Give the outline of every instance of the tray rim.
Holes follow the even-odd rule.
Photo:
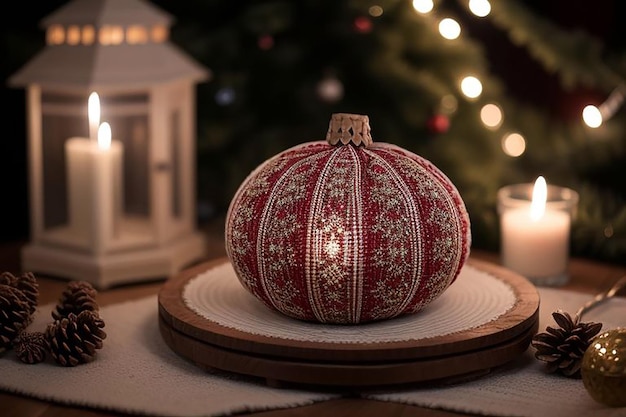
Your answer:
[[[512,339],[479,351],[470,351],[445,357],[417,358],[401,361],[389,361],[377,363],[338,363],[318,361],[309,361],[260,355],[250,352],[234,351],[197,340],[174,329],[160,315],[159,320],[159,329],[166,344],[178,354],[206,370],[217,369],[243,375],[263,378],[268,386],[280,388],[298,388],[305,386],[321,387],[335,389],[378,389],[403,386],[422,383],[441,383],[446,384],[464,382],[481,377],[489,373],[495,368],[506,364],[525,352],[538,326],[534,325]]]
[[[490,274],[508,284],[515,293],[516,301],[513,307],[496,319],[482,325],[457,332],[425,339],[383,342],[322,342],[293,340],[255,334],[224,326],[200,316],[185,305],[182,295],[187,282],[201,273],[229,261],[225,256],[185,270],[167,280],[163,285],[158,295],[159,315],[161,321],[173,330],[201,343],[234,351],[286,359],[324,361],[336,363],[352,363],[383,362],[434,358],[455,355],[496,346],[514,339],[538,326],[540,298],[536,287],[524,277],[498,265],[470,257],[467,264]]]

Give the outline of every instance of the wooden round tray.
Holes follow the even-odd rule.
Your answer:
[[[470,259],[468,264],[495,277],[510,286],[515,296],[515,304],[496,319],[485,324],[458,332],[424,339],[389,342],[364,343],[311,341],[269,337],[224,326],[197,314],[184,303],[183,292],[188,282],[203,272],[229,261],[224,258],[202,264],[184,271],[165,282],[159,293],[159,324],[162,337],[172,350],[203,368],[213,368],[263,378],[271,385],[310,385],[347,388],[377,387],[431,381],[446,381],[462,379],[469,375],[483,374],[516,358],[526,350],[538,328],[539,296],[534,286],[526,279],[504,268],[482,261]]]

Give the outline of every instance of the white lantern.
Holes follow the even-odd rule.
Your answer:
[[[203,235],[195,229],[195,84],[208,78],[209,72],[184,54],[168,41],[172,16],[146,2],[134,0],[107,2],[73,0],[44,19],[47,46],[9,79],[11,85],[25,88],[27,95],[31,241],[22,250],[22,269],[64,278],[85,280],[101,288],[117,284],[166,277],[204,256],[206,244]],[[100,120],[110,126],[109,146],[99,146],[94,136]],[[98,120],[88,116],[88,96],[97,92],[99,104]]]

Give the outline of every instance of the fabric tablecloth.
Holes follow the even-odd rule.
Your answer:
[[[104,307],[100,313],[106,324],[107,338],[95,361],[72,368],[59,367],[50,360],[36,365],[27,365],[19,362],[11,350],[0,355],[0,389],[58,403],[91,407],[122,412],[163,416],[217,416],[243,412],[294,407],[340,397],[334,393],[270,388],[258,380],[222,372],[203,370],[171,351],[161,338],[158,327],[158,303],[156,295],[142,299]],[[530,417],[569,417],[573,416],[626,417],[626,408],[610,408],[594,402],[584,388],[582,381],[545,373],[541,362],[534,359],[530,347],[527,353],[512,363],[481,378],[456,385],[425,387],[387,392],[362,392],[362,398],[399,402],[434,408],[487,415]],[[554,323],[550,314],[558,308],[573,313],[592,296],[551,288],[540,288],[541,304],[540,331]],[[614,299],[593,310],[585,317],[585,321],[602,321],[605,329],[626,325],[626,299]],[[41,330],[50,320],[51,305],[41,306],[29,330]]]

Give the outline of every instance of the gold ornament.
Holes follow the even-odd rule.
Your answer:
[[[621,407],[626,406],[626,328],[616,328],[602,333],[594,339],[584,355],[581,367],[581,372],[584,386],[594,400],[613,407]]]

